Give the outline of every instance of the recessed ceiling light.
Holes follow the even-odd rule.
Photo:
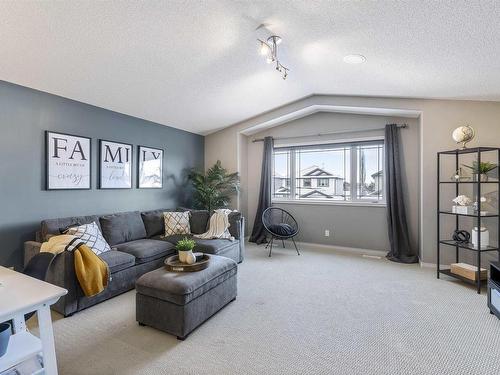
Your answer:
[[[343,59],[344,62],[350,64],[358,64],[366,62],[366,60],[367,60],[365,56],[358,54],[349,54],[351,55],[346,55]]]

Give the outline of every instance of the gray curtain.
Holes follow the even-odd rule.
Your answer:
[[[258,206],[251,235],[249,241],[259,244],[267,242],[267,233],[262,222],[262,214],[266,208],[271,207],[272,165],[273,139],[272,137],[265,137],[264,140],[263,157],[262,162],[261,175],[260,190]]]
[[[387,214],[388,232],[390,244],[390,250],[387,256],[389,260],[402,263],[414,263],[418,262],[418,257],[410,242],[404,199],[403,194],[400,161],[399,127],[395,124],[387,124],[385,130],[385,171]]]

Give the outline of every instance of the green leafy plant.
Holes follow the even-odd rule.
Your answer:
[[[192,251],[196,244],[195,241],[186,237],[177,242],[176,246],[176,250],[179,251]]]
[[[485,175],[497,168],[497,164],[489,162],[484,162],[478,163],[477,161],[473,161],[472,166],[464,165],[463,166],[472,170],[474,174],[478,174]]]
[[[194,197],[195,203],[197,207],[211,211],[215,209],[224,208],[228,206],[230,201],[231,196],[239,191],[239,178],[238,173],[228,173],[226,169],[222,167],[220,160],[218,160],[215,164],[204,173],[193,169],[189,174],[189,177],[195,189]]]

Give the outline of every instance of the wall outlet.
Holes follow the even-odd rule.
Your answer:
[[[330,235],[330,231],[329,230],[325,230],[325,235],[324,233],[325,237],[329,237]]]

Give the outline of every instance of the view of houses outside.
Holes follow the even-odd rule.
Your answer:
[[[383,199],[383,144],[370,144],[368,145],[314,148],[310,149],[298,148],[294,150],[288,149],[275,149],[274,154],[273,185],[273,197],[285,199],[313,199],[352,200],[351,195],[357,200],[364,200],[379,201]],[[351,153],[355,153],[356,159],[355,170],[351,171]],[[291,173],[291,157],[295,157],[295,173]],[[292,191],[291,180],[295,178],[295,196],[291,196]],[[355,181],[351,187],[351,180]]]

